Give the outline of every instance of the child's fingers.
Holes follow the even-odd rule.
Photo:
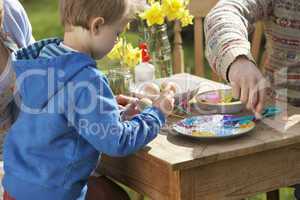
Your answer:
[[[136,107],[139,103],[140,100],[136,98],[135,98],[131,99],[131,101],[129,103],[130,107]]]
[[[127,96],[123,95],[120,95],[116,96],[117,103],[123,106],[125,106],[132,102],[136,101],[137,98]]]
[[[125,110],[126,108],[124,106],[120,105],[118,105],[118,109],[121,110]]]
[[[126,106],[124,111],[123,116],[125,120],[127,119],[129,120],[134,116],[140,113],[140,111],[137,104],[134,102],[130,104],[129,104]]]
[[[158,108],[166,115],[167,115],[171,114],[174,108],[174,103],[175,101],[172,95],[172,93],[168,94],[165,94],[161,96],[160,97],[160,98],[155,101],[153,105]]]

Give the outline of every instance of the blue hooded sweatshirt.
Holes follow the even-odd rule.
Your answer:
[[[133,153],[142,148],[155,138],[160,129],[165,124],[165,117],[159,110],[153,107],[149,107],[130,121],[121,122],[117,103],[105,77],[96,67],[95,61],[86,54],[70,51],[60,47],[60,39],[50,39],[38,42],[26,48],[19,50],[15,55],[16,60],[12,63],[17,76],[17,85],[20,98],[19,104],[20,112],[16,121],[8,133],[4,146],[4,165],[5,173],[3,184],[6,191],[17,200],[30,200],[34,199],[53,200],[74,200],[78,198],[82,189],[86,185],[88,177],[95,167],[100,154],[104,153],[111,156],[125,156]]]

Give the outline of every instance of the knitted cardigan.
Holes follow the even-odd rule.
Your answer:
[[[266,47],[267,55],[267,62],[265,68],[264,74],[270,81],[272,87],[278,96],[287,96],[289,101],[297,101],[300,97],[300,66],[291,68],[287,66],[293,63],[300,61],[300,1],[296,0],[220,0],[207,16],[205,22],[206,46],[206,55],[211,66],[216,72],[226,80],[229,67],[237,57],[242,55],[254,62],[253,58],[250,51],[251,47],[248,37],[253,30],[255,22],[259,21],[263,21],[267,43]]]

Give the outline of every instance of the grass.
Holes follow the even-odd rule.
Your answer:
[[[50,37],[63,37],[63,30],[61,26],[59,21],[58,8],[57,0],[53,1],[54,0],[21,0],[21,1],[25,8],[29,16],[33,29],[33,34],[36,39],[37,40]],[[193,72],[194,68],[194,56],[192,42],[190,39],[189,42],[185,41],[184,43],[186,67],[186,72]],[[292,189],[286,188],[282,188],[280,194],[282,200],[293,200],[293,193]],[[254,197],[247,199],[250,200],[266,200],[265,194],[261,194]],[[108,69],[109,63],[106,58],[99,64],[104,66],[104,69]],[[137,43],[137,38],[134,34],[130,34],[129,38],[133,43]],[[135,192],[129,192],[132,197]]]
[[[58,37],[56,36],[62,37],[63,33],[63,30],[60,24],[59,19],[58,10],[58,6],[57,1],[49,0],[26,0],[21,1],[24,6],[26,11],[27,11],[29,17],[33,28],[33,35],[35,38],[37,40],[50,37]]]

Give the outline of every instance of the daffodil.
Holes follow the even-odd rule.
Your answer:
[[[146,21],[148,26],[158,25],[162,25],[165,21],[166,17],[169,21],[180,20],[183,27],[187,26],[193,23],[193,16],[192,16],[187,8],[190,1],[191,0],[163,0],[159,1],[155,0],[146,0],[149,4],[149,8],[147,10],[140,14],[141,19],[147,20]]]
[[[108,55],[107,55],[109,59],[114,60],[119,60],[121,57],[121,51],[123,44],[123,40],[124,39],[120,38],[117,43]]]
[[[190,14],[189,10],[184,10],[181,14],[180,18],[179,18],[181,22],[181,26],[184,27],[188,26],[189,25],[193,24],[193,21],[194,17]]]
[[[108,58],[111,60],[119,61],[121,65],[122,64],[123,64],[128,67],[134,67],[141,62],[141,51],[139,48],[135,48],[131,45],[133,44],[127,43],[125,39],[120,38],[118,42],[114,47],[110,53],[108,54]]]
[[[162,7],[163,11],[166,15],[167,17],[170,21],[175,20],[180,18],[181,14],[184,10],[185,8],[184,1],[182,0],[162,0]]]
[[[161,25],[164,23],[165,17],[166,16],[164,12],[163,11],[161,4],[158,2],[153,2],[151,5],[151,7],[149,9],[142,13],[140,15],[141,18],[147,21],[148,26],[151,26],[156,24]]]

